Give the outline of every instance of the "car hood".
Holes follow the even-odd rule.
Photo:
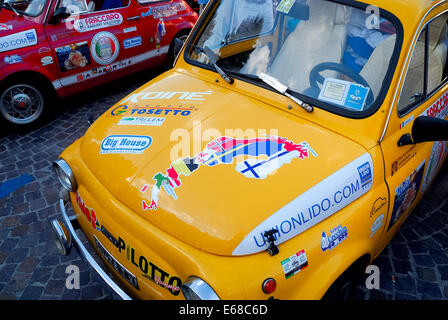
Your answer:
[[[149,83],[121,101],[100,117],[87,131],[81,142],[81,157],[100,182],[117,198],[151,223],[174,237],[202,250],[219,255],[245,255],[265,250],[267,245],[262,233],[272,228],[279,229],[277,244],[286,241],[333,214],[368,190],[373,176],[371,158],[359,144],[315,124],[243,94],[223,88],[215,84],[172,72],[159,77],[157,82]],[[284,219],[289,219],[289,225],[280,225]]]

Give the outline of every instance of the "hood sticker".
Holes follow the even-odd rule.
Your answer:
[[[370,155],[366,153],[331,175],[290,202],[273,214],[249,233],[235,249],[232,255],[245,255],[255,253],[266,250],[267,245],[263,235],[266,230],[277,229],[278,233],[275,234],[276,240],[276,244],[280,244],[296,236],[329,217],[353,202],[371,189],[373,180],[373,163]]]
[[[226,137],[221,137],[209,142],[204,150],[192,158],[179,159],[173,162],[170,167],[166,170],[166,174],[160,172],[155,174],[153,178],[156,182],[153,186],[151,194],[151,201],[149,205],[145,200],[141,201],[143,210],[156,210],[158,206],[158,196],[162,188],[176,200],[177,196],[174,189],[181,187],[180,175],[189,176],[202,165],[206,165],[210,167],[223,164],[232,164],[235,158],[242,156],[249,157],[257,157],[247,159],[236,164],[236,170],[244,176],[249,178],[260,179],[264,179],[270,174],[272,174],[286,163],[290,163],[292,159],[296,158],[304,160],[311,156],[317,157],[317,155],[305,141],[298,144],[294,143],[283,137],[271,137],[267,137],[248,139],[238,139]]]
[[[150,146],[152,142],[152,138],[148,136],[119,135],[110,135],[103,140],[101,146],[100,154],[122,153],[135,154],[141,154],[144,150]]]

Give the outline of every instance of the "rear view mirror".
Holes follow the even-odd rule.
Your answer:
[[[413,124],[411,134],[407,134],[402,136],[398,142],[398,146],[402,146],[406,145],[419,143],[423,142],[440,141],[448,141],[448,120],[444,120],[436,118],[425,116],[421,116],[416,118]]]
[[[49,21],[50,24],[54,24],[58,23],[63,19],[65,19],[69,17],[70,16],[70,12],[68,11],[66,7],[60,7],[55,10]]]

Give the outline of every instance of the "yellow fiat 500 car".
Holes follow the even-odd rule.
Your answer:
[[[173,68],[124,98],[93,123],[84,136],[67,148],[54,165],[62,187],[60,204],[63,220],[51,220],[61,251],[66,254],[75,245],[109,285],[124,298],[167,299],[319,299],[346,287],[348,275],[369,265],[389,242],[428,188],[446,158],[448,134],[447,30],[448,1],[412,0],[407,1],[297,0],[216,0],[210,2],[182,49]],[[112,275],[101,269],[75,232],[78,225]],[[70,201],[75,215],[69,217],[66,207]]]

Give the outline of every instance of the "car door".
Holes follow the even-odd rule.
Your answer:
[[[52,9],[53,11],[65,6],[71,13],[70,17],[56,22],[49,20],[45,27],[46,33],[57,62],[61,85],[67,87],[93,83],[98,84],[110,78],[109,73],[123,69],[138,62],[130,59],[142,52],[142,39],[136,33],[138,20],[134,19],[138,15],[134,0],[59,0]]]
[[[441,12],[431,18],[421,31],[415,44],[405,75],[404,82],[397,96],[397,102],[392,111],[385,136],[381,144],[384,156],[386,181],[390,191],[391,199],[386,225],[386,231],[392,236],[408,215],[434,178],[446,156],[448,144],[444,141],[428,142],[413,144],[410,134],[415,120],[421,116],[427,116],[445,119],[448,113],[447,52],[448,39],[447,34],[447,27],[448,13]]]
[[[168,53],[173,37],[183,29],[192,27],[190,23],[192,19],[191,14],[191,10],[183,1],[175,0],[137,0],[138,12],[141,18],[139,23],[141,28],[145,30],[144,43],[145,51],[148,52],[149,58],[154,57],[159,57],[158,61],[162,61]]]

